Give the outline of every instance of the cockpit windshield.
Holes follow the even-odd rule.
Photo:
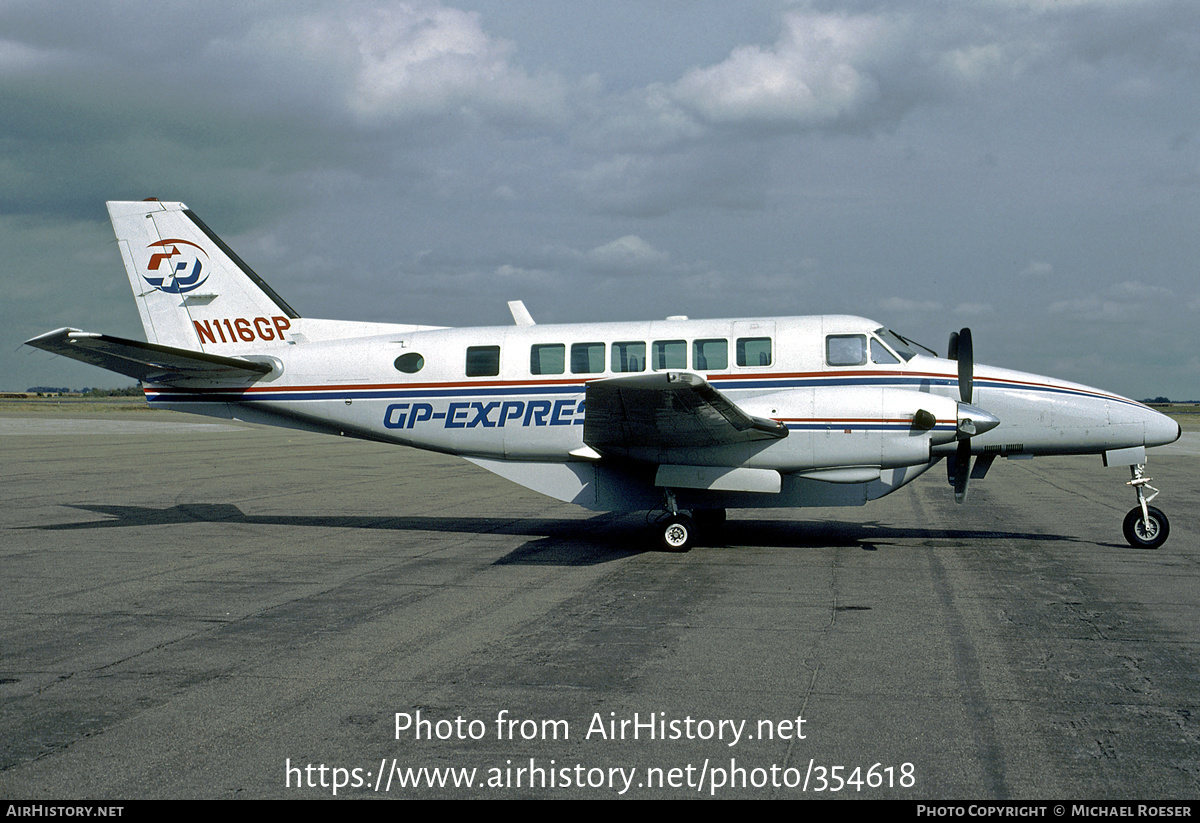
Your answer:
[[[916,352],[910,348],[905,339],[890,330],[879,328],[874,333],[880,338],[900,357],[906,362],[915,356]]]

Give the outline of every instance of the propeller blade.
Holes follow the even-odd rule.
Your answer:
[[[968,404],[972,403],[973,385],[973,348],[971,332],[969,328],[964,328],[958,333],[956,350],[958,365],[958,378],[961,401]]]
[[[978,460],[973,473],[971,466],[971,437],[989,431],[999,425],[1000,421],[996,416],[972,405],[974,360],[972,334],[970,328],[963,328],[957,332],[951,332],[948,347],[948,358],[957,361],[957,375],[961,402],[958,407],[957,447],[955,453],[947,459],[947,476],[949,483],[954,486],[955,501],[962,504],[966,498],[968,482],[971,476],[984,477],[995,455],[986,455]]]
[[[954,493],[956,502],[960,504],[965,501],[970,470],[971,449],[968,439],[960,440],[953,460],[954,474]]]

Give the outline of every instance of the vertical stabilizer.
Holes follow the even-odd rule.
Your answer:
[[[148,342],[179,348],[223,354],[235,354],[288,340],[292,322],[300,316],[181,202],[140,201],[136,202],[111,202],[107,205]]]

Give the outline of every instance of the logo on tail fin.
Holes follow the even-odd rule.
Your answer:
[[[192,242],[178,239],[165,239],[148,245],[148,249],[152,250],[147,267],[147,272],[158,272],[161,276],[142,275],[143,279],[154,288],[167,293],[182,294],[192,291],[202,285],[208,279],[201,257],[207,262],[208,257],[203,248]],[[192,256],[180,251],[180,246],[189,246],[196,250]],[[188,256],[192,257],[189,270]]]

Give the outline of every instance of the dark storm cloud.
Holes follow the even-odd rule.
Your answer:
[[[1200,12],[1192,1],[1148,0],[924,2],[679,2],[553,4],[464,0],[461,5],[426,2],[88,3],[10,1],[0,4],[0,243],[7,255],[0,320],[18,342],[58,323],[89,326],[115,319],[114,333],[137,333],[102,201],[153,196],[186,201],[303,312],[342,317],[462,324],[508,322],[504,300],[523,296],[539,318],[578,320],[689,314],[854,312],[942,342],[949,327],[972,323],[986,358],[1035,371],[1073,363],[1069,378],[1132,392],[1180,394],[1198,383],[1200,364],[1178,353],[1196,346],[1200,147]],[[1150,316],[1174,353],[1159,366],[1138,348],[1090,340],[1104,322],[1141,332]],[[10,385],[30,373],[28,357],[0,373]],[[1049,353],[1084,349],[1090,354],[1051,361]]]

